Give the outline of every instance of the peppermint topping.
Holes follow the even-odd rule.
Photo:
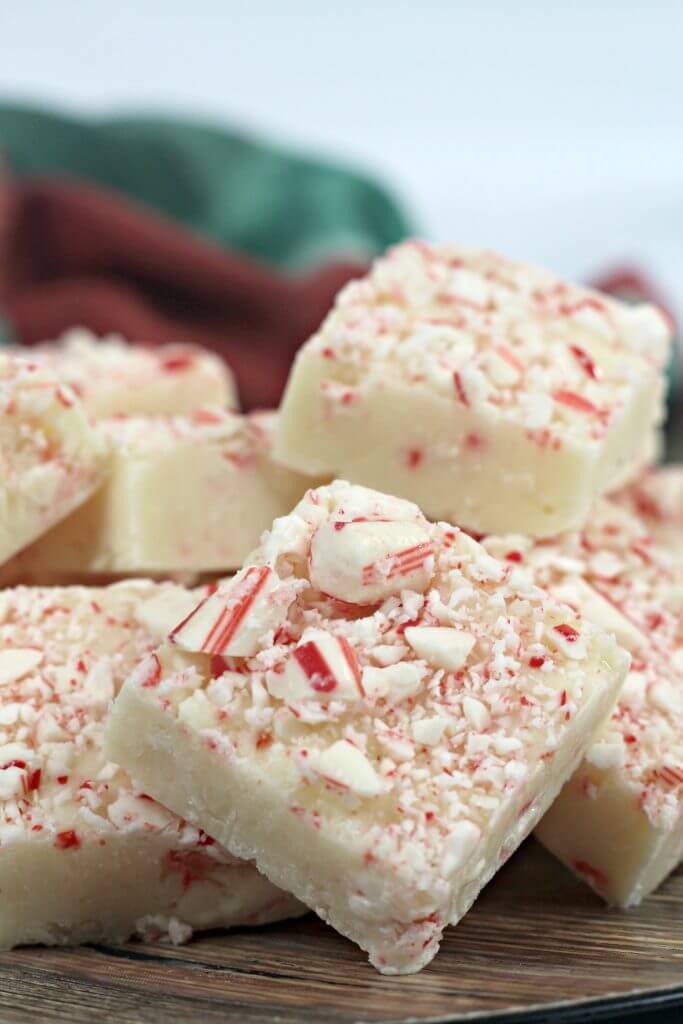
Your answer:
[[[429,581],[433,567],[432,547],[426,527],[419,522],[383,521],[352,521],[337,520],[324,523],[314,533],[311,543],[310,566],[310,580],[317,589],[347,602],[358,604],[372,604],[405,590],[423,591]]]
[[[170,641],[184,650],[222,655],[247,656],[257,652],[260,639],[270,630],[277,629],[286,619],[288,605],[286,588],[282,588],[275,572],[267,566],[244,569],[216,592],[204,598],[169,634]]]
[[[95,589],[82,587],[18,588],[3,591],[0,618],[0,850],[16,842],[47,841],[67,858],[88,844],[106,844],[115,834],[162,835],[168,840],[169,855],[204,857],[202,876],[209,877],[212,869],[235,861],[215,843],[206,848],[197,829],[181,821],[141,792],[125,771],[107,760],[103,752],[103,732],[111,701],[141,658],[145,667],[139,678],[144,686],[151,669],[161,675],[161,664],[151,652],[158,641],[141,623],[136,611],[152,599],[160,605],[178,589],[172,584],[153,585],[143,580]]]
[[[367,864],[379,858],[421,890],[476,866],[469,861],[497,815],[528,802],[529,778],[549,767],[564,742],[575,743],[574,716],[626,671],[626,657],[614,644],[531,582],[522,562],[500,561],[461,531],[446,524],[429,524],[414,505],[341,481],[309,491],[289,516],[277,521],[241,574],[203,603],[157,652],[162,671],[158,685],[144,689],[145,696],[198,732],[208,747],[249,762],[284,788],[283,798],[302,820],[315,822],[315,832],[342,827],[354,835]],[[231,644],[242,629],[248,640],[238,654]],[[404,550],[420,551],[406,571]],[[257,602],[279,614],[266,622]],[[213,661],[219,648],[224,662],[214,671]],[[505,550],[526,551],[520,539]]]
[[[175,412],[181,413],[206,403],[214,403],[218,406],[237,405],[232,374],[224,362],[212,352],[189,344],[169,344],[155,347],[129,344],[119,335],[111,334],[100,337],[83,328],[74,328],[65,332],[58,340],[31,347],[30,361],[52,372],[68,383],[90,414],[99,418],[135,411],[139,414],[152,415]],[[27,358],[25,349],[18,348],[9,350],[21,358]]]
[[[360,669],[353,649],[345,637],[336,637],[323,630],[313,629],[307,631],[305,641],[296,646],[281,673],[270,673],[267,679],[269,693],[290,703],[312,700],[327,702],[334,700],[356,700],[363,695]]]
[[[526,428],[539,445],[562,444],[568,436],[594,440],[603,438],[622,407],[630,402],[648,379],[652,382],[666,363],[671,331],[660,312],[651,306],[632,307],[587,289],[561,282],[545,271],[508,260],[492,253],[407,242],[393,249],[375,263],[368,277],[346,285],[317,335],[308,343],[307,352],[324,359],[327,375],[321,383],[331,414],[346,415],[350,408],[361,407],[367,389],[394,383],[435,391],[467,413],[478,411],[488,420],[503,419]]]

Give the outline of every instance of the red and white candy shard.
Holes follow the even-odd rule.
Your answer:
[[[357,700],[364,696],[360,668],[352,647],[344,637],[339,637],[321,629],[310,629],[307,633],[304,641],[298,644],[287,661],[281,673],[271,673],[267,682],[269,693],[289,703],[312,700],[328,703],[334,700]]]
[[[288,602],[280,599],[282,595],[278,593],[280,581],[274,570],[267,566],[252,566],[239,572],[230,583],[205,599],[170,633],[169,640],[181,649],[191,652],[247,657],[255,654],[259,647],[259,640],[267,633],[278,628],[287,618]]]
[[[337,519],[323,523],[316,531],[311,542],[309,570],[312,584],[323,593],[353,604],[369,605],[407,589],[423,592],[432,576],[434,564],[433,547],[427,526],[418,522],[400,521],[347,521]]]

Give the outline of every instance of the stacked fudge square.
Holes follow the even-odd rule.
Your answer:
[[[342,292],[319,332],[300,349],[280,411],[243,417],[227,408],[235,400],[228,374],[214,358],[186,346],[152,353],[78,333],[38,351],[31,369],[13,355],[11,375],[52,375],[97,453],[95,475],[80,493],[5,549],[4,619],[0,627],[0,723],[7,754],[0,776],[8,810],[0,824],[0,879],[13,880],[14,904],[0,907],[0,943],[81,941],[134,934],[181,941],[199,928],[270,920],[310,909],[358,944],[382,973],[416,972],[433,959],[445,927],[459,922],[489,879],[531,831],[608,902],[628,907],[650,893],[683,857],[683,568],[680,533],[683,488],[677,469],[655,469],[671,332],[653,306],[631,307],[495,255],[409,242],[393,250]],[[147,880],[124,902],[105,897],[129,870]],[[62,880],[60,901],[48,902],[33,877],[40,856],[45,877]],[[188,574],[219,577],[191,589]]]
[[[128,675],[200,596],[170,579],[235,570],[268,524],[302,495],[308,481],[272,461],[273,414],[237,414],[232,374],[214,355],[189,346],[132,347],[113,337],[99,340],[76,330],[59,342],[26,352],[7,350],[0,354],[0,447],[3,462],[0,546],[5,589],[0,590],[0,949],[20,944],[126,940],[130,935],[184,941],[196,929],[266,922],[304,911],[295,899],[277,889],[250,864],[237,859],[196,826],[157,804],[104,750],[104,730],[110,705]]]

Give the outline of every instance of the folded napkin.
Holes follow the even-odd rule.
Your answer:
[[[364,173],[318,159],[309,158],[241,132],[179,118],[145,117],[76,117],[31,107],[0,103],[0,155],[13,177],[77,178],[112,189],[172,219],[180,225],[218,244],[280,267],[302,268],[340,257],[368,259],[412,232],[412,225],[389,191]]]
[[[69,326],[84,325],[99,333],[120,332],[129,339],[153,344],[170,341],[192,341],[221,352],[236,373],[244,409],[277,405],[295,350],[317,328],[343,284],[366,268],[359,262],[333,262],[303,274],[285,274],[213,245],[113,193],[82,183],[7,179],[0,183],[0,307],[15,339],[27,344],[54,337]]]

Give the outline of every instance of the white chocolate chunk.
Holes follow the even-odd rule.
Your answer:
[[[9,800],[15,797],[21,796],[23,793],[24,782],[26,775],[24,771],[18,767],[11,765],[0,769],[0,798],[4,800]]]
[[[273,570],[265,566],[258,568],[248,568],[238,573],[230,583],[224,585],[215,593],[203,599],[186,618],[171,631],[170,640],[182,650],[224,655],[247,656],[256,652],[260,638],[270,630],[277,629],[287,617],[287,603],[278,599],[279,578]]]
[[[42,651],[30,648],[26,649],[11,648],[0,651],[0,686],[15,682],[37,667],[41,663],[43,656]]]
[[[435,716],[421,719],[413,724],[412,729],[413,737],[417,743],[425,744],[429,746],[434,746],[439,743],[448,724],[448,719],[442,716]]]
[[[463,708],[465,716],[469,724],[478,731],[482,731],[489,727],[491,719],[488,710],[480,700],[466,695],[463,702]]]
[[[463,667],[475,643],[475,637],[465,631],[443,627],[410,627],[405,630],[405,636],[407,641],[419,657],[424,659],[435,668],[441,668],[451,671],[456,671]]]
[[[383,793],[385,787],[365,755],[347,740],[339,740],[317,757],[314,769],[327,781],[363,797],[373,797]]]
[[[403,590],[424,591],[428,584],[433,566],[432,551],[429,535],[421,524],[413,522],[381,521],[376,522],[335,520],[323,524],[316,530],[311,543],[310,566],[310,581],[322,592],[350,603],[371,604]]]
[[[590,747],[586,755],[586,759],[589,763],[602,770],[606,770],[623,765],[625,757],[625,750],[623,742],[618,741],[614,742],[599,742]]]
[[[476,824],[467,820],[463,820],[456,823],[448,837],[443,863],[444,875],[449,876],[461,868],[471,857],[481,838],[481,830]]]
[[[427,671],[421,665],[402,662],[381,668],[366,666],[362,672],[362,684],[365,694],[370,698],[385,698],[395,704],[418,694]]]

